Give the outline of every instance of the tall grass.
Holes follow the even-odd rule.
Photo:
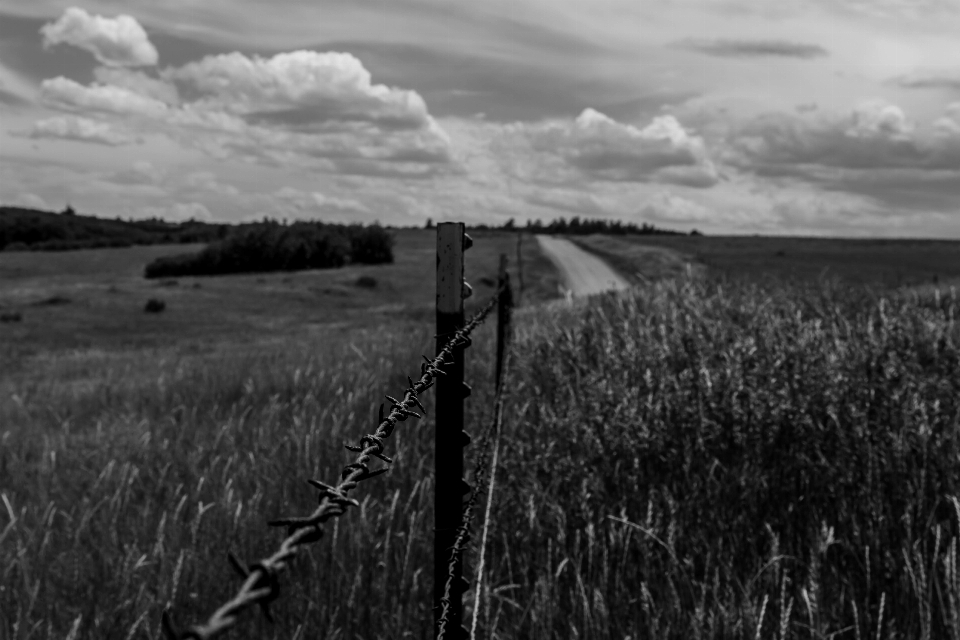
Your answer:
[[[505,432],[479,626],[483,638],[899,638],[960,639],[960,566],[958,562],[960,369],[957,298],[883,300],[845,289],[716,288],[687,281],[519,315],[505,419]],[[145,366],[115,358],[84,367],[83,385],[68,378],[15,383],[0,412],[0,638],[159,638],[159,612],[169,604],[182,625],[203,618],[230,596],[238,583],[225,558],[227,549],[252,562],[271,550],[283,534],[265,527],[267,518],[310,511],[316,498],[305,479],[332,480],[350,459],[342,444],[372,430],[381,394],[400,391],[423,353],[432,353],[430,327],[400,328],[355,336],[352,343],[283,345],[276,352],[191,360],[168,358]],[[429,638],[432,630],[432,390],[425,395],[429,419],[400,425],[387,447],[396,460],[390,473],[362,485],[356,495],[361,501],[283,575],[272,627],[251,611],[232,638]],[[484,327],[468,354],[468,431],[477,434],[489,416],[492,359],[491,327]]]
[[[711,287],[689,281],[601,299],[564,315],[546,314],[518,343],[513,429],[505,458],[508,478],[495,509],[494,585],[516,584],[497,624],[519,637],[662,638],[960,638],[960,588],[957,553],[960,518],[960,303],[955,297],[882,299],[861,291],[823,285],[813,288]]]

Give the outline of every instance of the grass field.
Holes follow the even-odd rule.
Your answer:
[[[635,282],[683,273],[688,263],[696,270],[732,280],[774,280],[811,281],[822,277],[839,278],[849,283],[881,288],[952,283],[960,284],[960,241],[831,239],[825,238],[652,236],[597,236],[573,237],[581,246],[604,257]],[[637,271],[644,277],[636,278]]]
[[[695,273],[617,295],[518,310],[487,574],[479,620],[480,637],[492,639],[795,638],[960,640],[960,330],[956,295],[889,295],[825,281],[814,285],[710,283]],[[105,335],[88,348],[66,347],[37,328],[37,347],[23,346],[21,373],[6,379],[0,425],[0,638],[160,638],[159,613],[168,605],[182,625],[204,617],[231,595],[238,583],[224,556],[229,549],[250,563],[273,549],[281,535],[264,524],[279,515],[308,513],[317,499],[305,479],[333,480],[350,457],[340,446],[373,429],[382,395],[401,391],[424,353],[432,353],[432,244],[423,240],[423,256],[397,286],[395,304],[414,304],[426,288],[421,317],[388,324],[347,304],[316,312],[331,322],[367,317],[348,333],[297,331],[297,316],[282,316],[269,338],[256,335],[270,313],[250,318],[215,349],[157,348]],[[362,507],[351,510],[283,576],[272,627],[252,612],[229,638],[429,638],[431,626],[433,395],[426,392],[427,420],[403,422],[387,445],[392,471],[356,491]],[[467,432],[477,434],[491,417],[492,327],[484,326],[468,354]],[[524,243],[528,300],[545,299],[557,289],[555,278],[533,242]],[[245,295],[292,301],[293,293],[267,297],[252,276],[238,285],[203,280],[200,293],[224,286],[222,314],[234,314]],[[514,238],[479,237],[467,260],[486,244],[492,271],[500,241],[512,257]],[[360,272],[302,273],[304,289],[327,277],[347,288]],[[170,313],[192,295],[185,279],[172,289]],[[149,287],[131,294],[130,318],[140,318]],[[663,253],[664,275],[685,271],[682,258]],[[479,263],[466,269],[482,300]],[[35,296],[71,295],[50,285]],[[248,337],[259,348],[228,348]],[[108,276],[132,288],[135,277]],[[471,548],[467,576],[478,554]],[[377,270],[378,284],[393,276]],[[3,303],[27,305],[26,296]]]

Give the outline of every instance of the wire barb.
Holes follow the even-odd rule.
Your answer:
[[[359,507],[359,502],[347,495],[358,483],[385,473],[388,467],[370,471],[368,464],[371,458],[377,458],[390,465],[393,459],[383,455],[384,439],[390,436],[397,424],[412,416],[422,418],[413,408],[417,406],[425,416],[427,414],[418,396],[434,385],[435,377],[446,374],[441,367],[451,363],[454,350],[470,343],[469,334],[485,320],[498,301],[503,287],[463,326],[459,329],[432,360],[424,356],[420,378],[414,381],[408,377],[409,386],[400,400],[386,396],[392,404],[389,413],[384,417],[384,404],[380,405],[376,432],[362,436],[358,445],[345,445],[348,450],[358,454],[354,462],[343,467],[338,485],[330,485],[314,480],[307,481],[319,491],[318,506],[310,515],[301,517],[283,517],[268,521],[270,527],[287,527],[287,536],[272,555],[246,567],[230,553],[228,558],[235,571],[244,577],[244,581],[234,597],[211,614],[205,623],[193,626],[182,632],[178,631],[169,612],[164,610],[160,625],[167,640],[209,640],[217,637],[238,624],[240,612],[257,604],[269,621],[273,620],[267,606],[279,597],[279,575],[303,546],[319,541],[323,536],[323,525],[327,520],[343,515],[350,506]]]

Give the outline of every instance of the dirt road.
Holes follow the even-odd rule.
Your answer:
[[[624,289],[628,287],[628,283],[599,258],[587,252],[568,240],[550,236],[537,235],[537,239],[545,254],[558,268],[562,276],[564,286],[569,294],[578,296],[589,295],[615,289]]]

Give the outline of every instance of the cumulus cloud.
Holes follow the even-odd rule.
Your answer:
[[[333,126],[339,123],[370,122],[387,129],[414,129],[428,127],[431,122],[424,99],[414,91],[394,88],[372,83],[371,74],[357,58],[348,53],[324,52],[301,50],[277,55],[270,58],[250,57],[237,52],[207,57],[179,68],[165,70],[162,75],[165,79],[179,83],[200,95],[203,103],[220,110],[244,115],[249,121],[276,124],[299,130],[308,130]]]
[[[846,114],[819,112],[804,116],[784,113],[768,114],[752,120],[732,133],[732,143],[737,152],[731,159],[735,164],[771,174],[784,173],[805,173],[813,166],[856,169],[900,168],[957,169],[960,165],[960,136],[946,135],[933,135],[928,131],[917,130],[898,106],[878,100],[870,100],[860,104]]]
[[[532,131],[533,148],[539,151],[557,154],[587,177],[600,180],[636,182],[669,182],[694,187],[710,187],[718,181],[716,170],[708,155],[702,139],[689,134],[672,115],[656,117],[650,124],[642,129],[620,123],[593,109],[587,108],[571,123],[554,124]]]
[[[100,66],[94,69],[94,77],[100,84],[123,88],[132,92],[169,105],[175,105],[179,103],[179,97],[177,89],[174,85],[161,79],[154,78],[141,71],[125,68]]]
[[[928,123],[911,121],[899,106],[871,99],[845,113],[821,111],[803,116],[792,114],[766,114],[732,130],[724,160],[738,169],[763,178],[774,178],[778,184],[801,181],[823,192],[854,195],[867,199],[882,209],[925,211],[957,210],[960,206],[960,117],[960,110],[948,110],[945,116]]]
[[[113,128],[110,124],[82,117],[72,116],[56,116],[35,122],[27,137],[33,138],[64,139],[115,146],[133,143],[134,138]]]
[[[333,173],[394,177],[424,178],[455,170],[450,138],[429,114],[422,98],[415,92],[372,83],[370,73],[350,54],[297,51],[265,58],[237,53],[207,57],[182,67],[164,69],[159,79],[131,69],[102,67],[95,70],[96,83],[86,86],[61,76],[43,81],[41,88],[42,100],[49,106],[76,113],[109,113],[128,117],[124,124],[133,130],[161,134],[220,159],[236,159],[274,166],[295,165]]]
[[[168,109],[165,103],[126,88],[110,85],[95,84],[88,87],[63,77],[44,80],[41,84],[41,98],[49,105],[70,109],[132,115],[153,116],[160,116],[166,113]]]
[[[115,67],[155,65],[158,60],[158,52],[137,20],[128,15],[119,15],[113,19],[89,14],[81,8],[72,7],[65,10],[62,16],[54,22],[45,24],[41,29],[45,48],[62,43],[67,44],[89,51],[102,64]]]
[[[705,39],[685,39],[674,43],[675,47],[681,48],[717,57],[753,58],[758,57],[783,57],[807,59],[828,56],[829,52],[819,45],[776,40]]]

